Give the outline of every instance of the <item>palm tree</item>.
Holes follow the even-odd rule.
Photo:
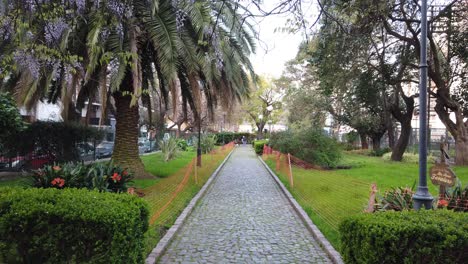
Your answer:
[[[253,77],[253,71],[247,56],[254,50],[254,42],[249,29],[237,13],[234,1],[179,1],[165,0],[155,1],[138,0],[128,1],[108,0],[86,2],[85,8],[66,33],[61,34],[61,44],[54,49],[60,51],[60,67],[41,67],[40,74],[33,82],[38,84],[33,89],[22,80],[23,76],[31,76],[31,70],[27,67],[18,67],[19,71],[10,75],[8,87],[15,87],[22,103],[26,105],[32,105],[45,96],[52,100],[61,99],[64,109],[63,117],[70,117],[69,108],[79,108],[87,99],[96,100],[98,93],[104,108],[112,98],[115,103],[116,117],[116,141],[113,157],[115,163],[133,169],[138,177],[148,177],[138,154],[138,98],[150,108],[152,103],[147,94],[149,89],[158,89],[165,102],[166,108],[172,104],[173,114],[177,112],[178,100],[182,100],[183,110],[191,109],[198,119],[202,106],[201,101],[204,96],[211,113],[219,101],[223,106],[228,107],[248,94],[248,71]],[[74,56],[83,59],[73,62]],[[76,11],[78,1],[73,0]],[[75,107],[72,98],[77,98]],[[16,75],[22,76],[14,81]],[[38,36],[41,29],[36,29]]]

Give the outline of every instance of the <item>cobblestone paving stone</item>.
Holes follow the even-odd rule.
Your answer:
[[[243,146],[237,148],[221,171],[216,180],[188,218],[160,260],[160,263],[331,263],[325,252],[321,249],[267,171],[256,157],[251,147]]]

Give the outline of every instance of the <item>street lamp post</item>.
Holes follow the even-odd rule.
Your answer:
[[[427,67],[428,69],[427,60],[427,0],[422,0],[421,11],[421,21],[420,54],[420,72],[419,95],[420,118],[419,123],[420,128],[419,133],[419,184],[416,193],[413,195],[414,207],[416,211],[423,207],[426,209],[431,209],[433,198],[429,192],[427,185],[427,144],[426,146],[427,138],[427,115],[424,113],[427,113]]]
[[[201,119],[199,116],[198,121],[198,135],[197,157],[197,166],[200,167],[202,166],[202,158],[201,141]]]

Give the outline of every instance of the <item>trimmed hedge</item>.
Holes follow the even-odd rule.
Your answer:
[[[296,130],[293,129],[272,134],[269,144],[275,149],[283,153],[289,153],[307,162],[327,168],[335,168],[338,164],[341,158],[341,150],[336,140],[328,136],[322,130],[305,128]]]
[[[246,133],[236,132],[237,133],[231,132],[221,132],[216,134],[217,136],[217,140],[216,144],[219,145],[223,145],[228,143],[234,141],[240,144],[243,136],[246,138],[248,143],[252,141],[255,137],[256,135],[250,133]]]
[[[140,198],[125,194],[102,193],[79,189],[28,189],[4,188],[0,191],[0,262],[9,263],[143,263],[144,234],[148,228],[148,216],[149,212],[147,204]]]
[[[256,154],[261,155],[263,154],[263,149],[265,144],[268,144],[268,140],[257,140],[252,142],[253,146],[256,153]]]
[[[372,214],[364,214],[348,218],[342,222],[339,229],[341,236],[341,252],[345,263],[464,263],[468,258],[468,214],[444,210],[420,211],[413,211],[395,212],[391,211]]]
[[[77,123],[69,122],[37,121],[27,126],[23,131],[10,137],[8,141],[4,145],[4,151],[8,157],[14,157],[18,155],[23,155],[40,150],[38,154],[45,155],[56,162],[80,161],[79,150],[76,144],[84,142],[100,141],[104,136],[103,131]]]

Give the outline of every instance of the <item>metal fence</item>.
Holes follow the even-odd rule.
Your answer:
[[[428,140],[426,143],[428,152],[431,153],[436,154],[440,152],[440,144],[445,142],[448,143],[448,147],[451,158],[455,156],[455,142],[448,132],[445,128],[432,128],[428,130]],[[419,128],[413,128],[411,133],[409,142],[405,152],[418,153],[419,143],[420,145],[419,134]],[[389,143],[388,134],[385,134],[381,141],[381,148],[389,147]],[[398,140],[399,135],[400,131],[396,131],[395,136],[395,141]],[[360,141],[359,139],[355,144],[356,148],[360,146]],[[372,142],[373,141],[369,140],[369,147],[372,148]]]
[[[53,150],[47,150],[36,148],[32,150],[13,153],[12,152],[4,149],[4,153],[0,153],[0,171],[14,172],[35,170],[41,168],[46,165],[55,164],[53,163],[63,161],[63,157],[58,157],[57,153],[61,153],[61,151]],[[81,142],[76,144],[71,149],[73,153],[68,160],[70,162],[91,162],[112,157],[113,150],[114,148],[114,141],[104,141],[98,142]],[[142,140],[140,137],[138,144],[139,153],[141,154],[153,152],[159,149],[157,142],[154,140]]]

